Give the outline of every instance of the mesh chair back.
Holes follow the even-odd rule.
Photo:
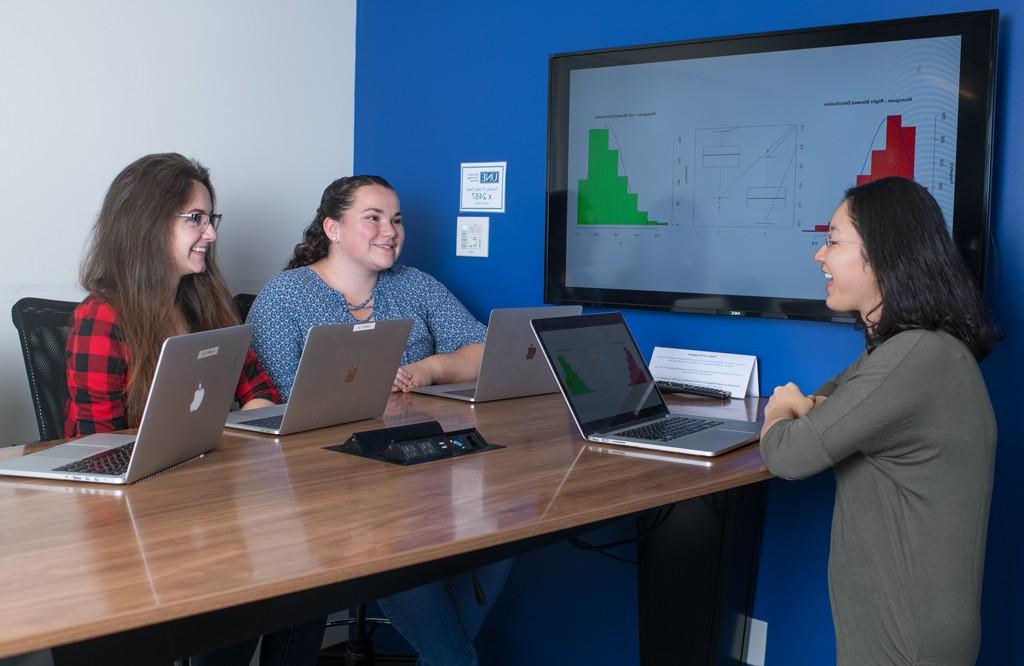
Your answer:
[[[63,438],[66,403],[68,398],[66,374],[66,345],[72,326],[72,313],[79,303],[35,298],[24,298],[13,304],[12,319],[18,331],[36,418],[41,440]]]
[[[240,322],[245,323],[249,311],[256,297],[256,294],[243,293],[239,293],[233,296],[240,318]]]

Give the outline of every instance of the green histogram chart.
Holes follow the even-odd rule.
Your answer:
[[[589,129],[587,178],[579,181],[578,200],[578,225],[668,226],[666,223],[649,220],[647,212],[639,210],[637,194],[628,191],[628,177],[619,175],[619,151],[609,148],[609,129]]]
[[[584,382],[575,371],[571,365],[563,356],[559,355],[558,361],[564,374],[567,387],[571,395],[580,395],[593,392]]]

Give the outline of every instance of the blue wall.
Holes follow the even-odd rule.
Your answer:
[[[548,55],[557,52],[991,8],[979,2],[939,0],[867,0],[854,3],[807,3],[802,0],[707,2],[653,0],[624,3],[618,0],[418,3],[399,0],[363,0],[358,7],[355,151],[355,172],[384,174],[401,195],[408,236],[403,262],[421,267],[446,282],[481,320],[492,307],[536,304],[542,302]],[[1015,47],[1015,21],[1024,15],[1024,6],[1002,3],[993,219],[998,287],[992,301],[995,318],[1009,336],[983,367],[1000,423],[1000,442],[990,528],[984,596],[983,664],[1008,664],[1020,660],[1014,648],[1024,619],[1020,606],[1024,573],[1017,508],[1024,500],[1020,419],[1012,420],[1024,348],[1016,334],[1020,329],[1024,262],[1014,259],[1024,243],[1014,204],[1024,150],[1024,97],[1021,92],[1022,50]],[[635,581],[632,568],[558,545],[523,556],[485,634],[484,658],[495,664],[636,663]],[[754,614],[769,623],[768,664],[830,664],[834,649],[826,586],[826,567],[833,486],[830,472],[800,483],[771,482]],[[862,350],[862,338],[850,326],[630,311],[626,315],[645,354],[656,344],[758,355],[763,390],[792,379],[809,390],[848,364]],[[508,160],[507,214],[491,215],[491,255],[486,260],[454,257],[460,161]],[[628,532],[628,523],[608,528],[597,539]]]

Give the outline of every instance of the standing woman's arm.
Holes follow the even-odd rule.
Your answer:
[[[920,402],[927,401],[927,393],[920,391],[931,373],[941,367],[942,361],[930,357],[930,350],[920,344],[923,331],[907,331],[893,338],[860,359],[837,378],[833,386],[824,387],[832,394],[826,399],[814,399],[815,407],[809,407],[812,398],[804,397],[802,403],[784,387],[780,387],[786,395],[780,402],[780,410],[769,415],[770,403],[766,410],[766,425],[762,432],[760,448],[762,456],[772,474],[789,479],[805,478],[833,466],[855,453],[877,454],[886,450],[904,424],[922,409]],[[796,403],[807,409],[796,415]]]

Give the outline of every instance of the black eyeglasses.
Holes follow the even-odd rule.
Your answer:
[[[222,219],[222,214],[216,213],[211,214],[195,211],[193,212],[176,214],[176,216],[185,220],[190,227],[202,233],[211,225],[216,232]]]

